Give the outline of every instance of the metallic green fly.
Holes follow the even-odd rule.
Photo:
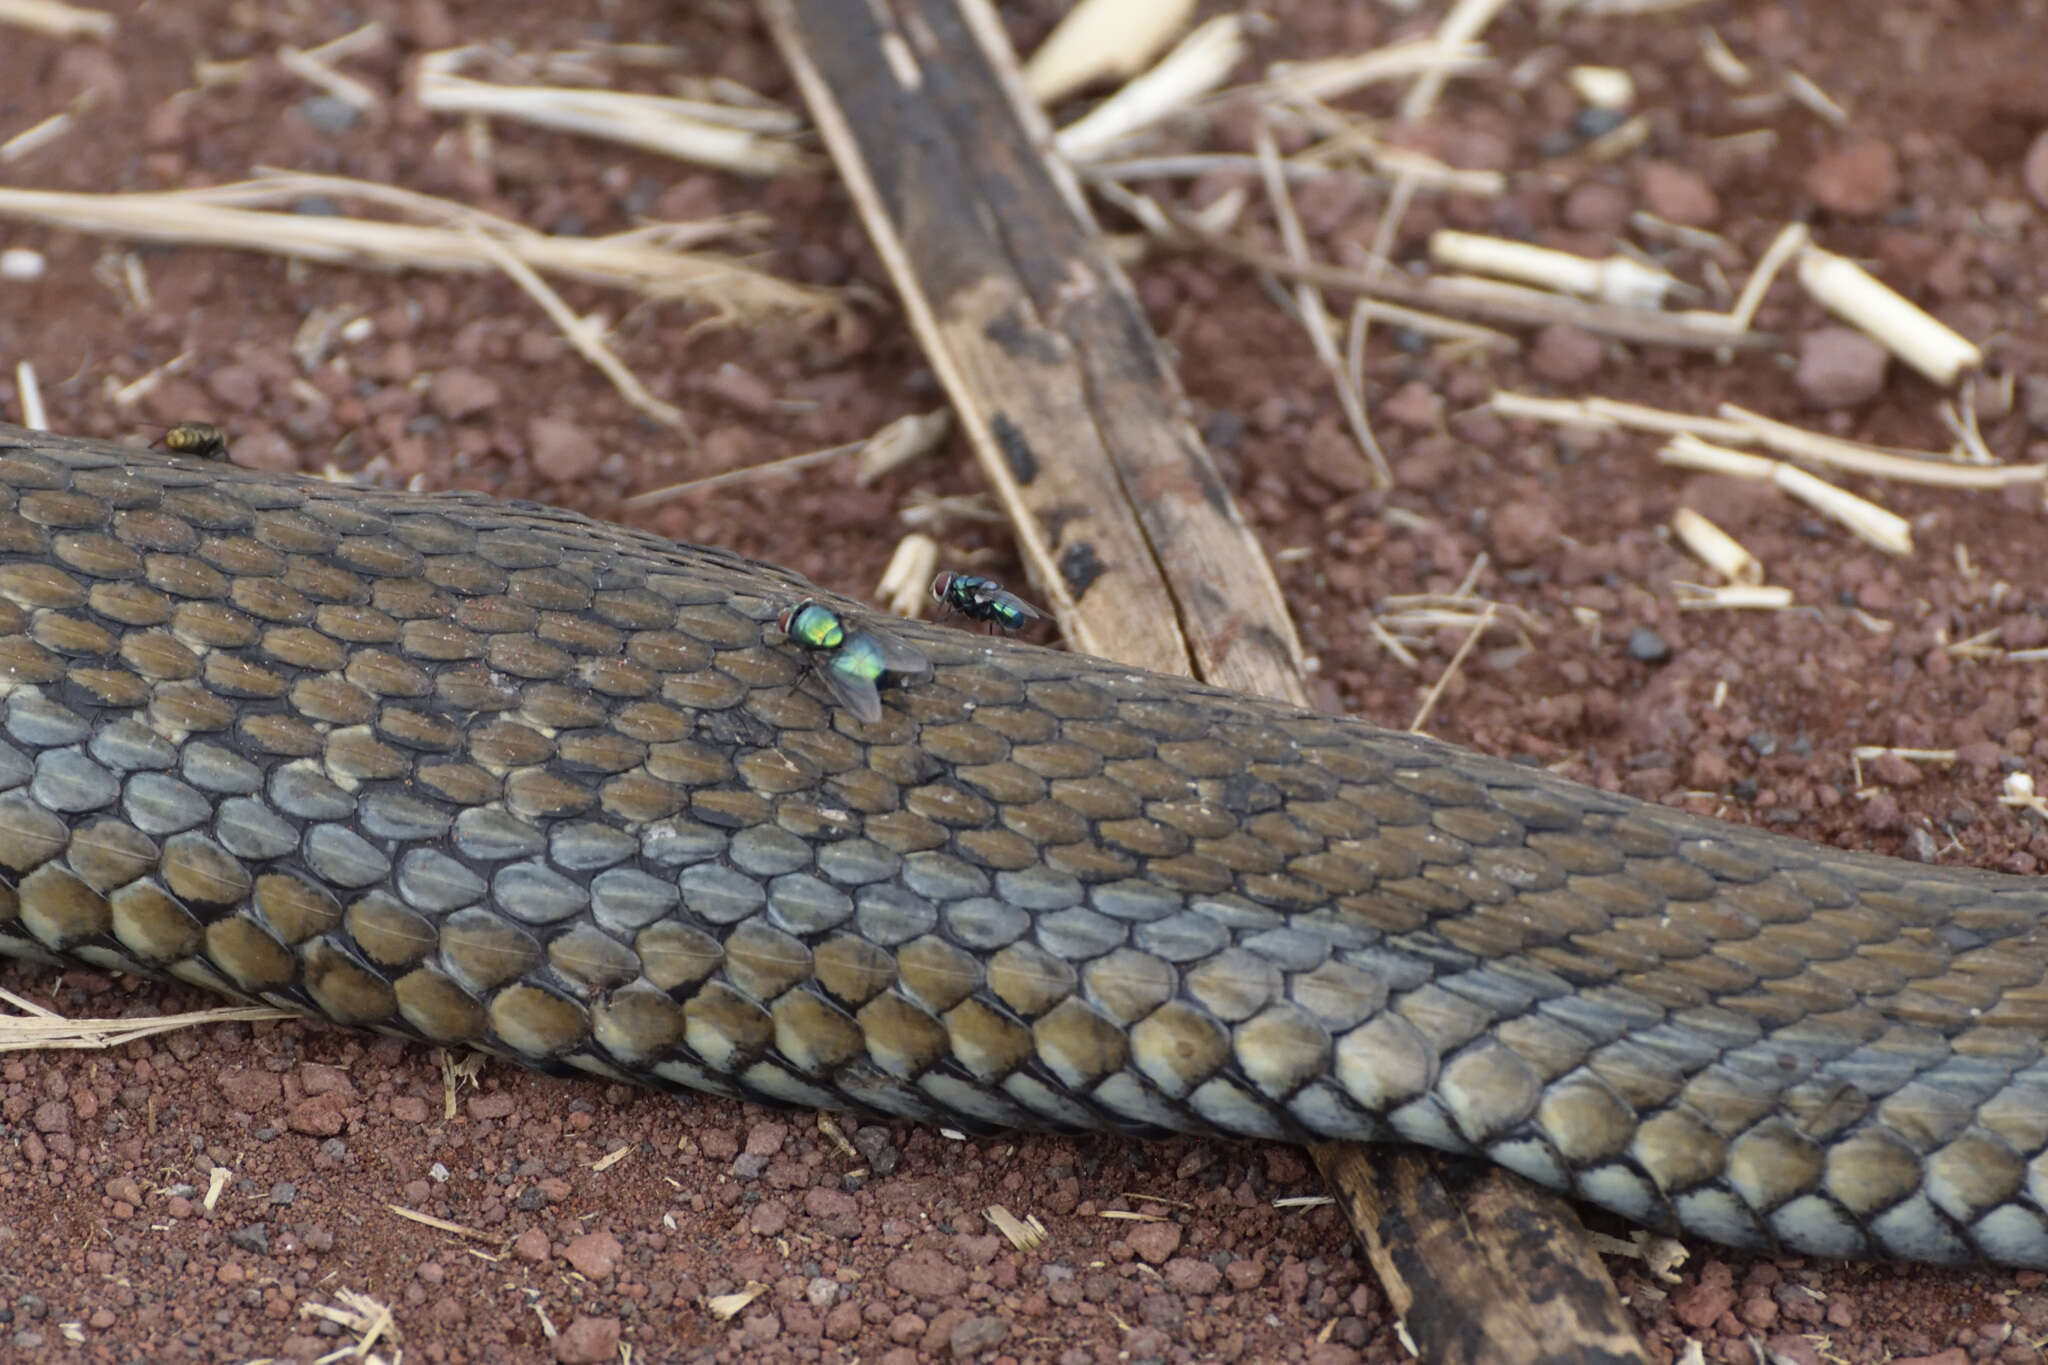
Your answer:
[[[987,623],[992,634],[998,627],[1007,632],[1017,632],[1036,620],[1045,619],[1045,613],[1004,589],[993,580],[969,574],[948,571],[937,574],[931,586],[931,597],[939,604],[969,618]]]
[[[814,666],[836,699],[863,722],[878,722],[883,714],[879,691],[885,686],[930,677],[934,667],[924,653],[880,629],[866,626],[852,626],[831,608],[810,598],[785,608],[778,616],[777,628],[812,655]]]

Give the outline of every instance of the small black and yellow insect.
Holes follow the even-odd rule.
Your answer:
[[[930,588],[932,598],[943,607],[989,625],[991,634],[999,628],[1007,632],[1015,632],[1046,616],[1044,612],[1006,590],[996,581],[970,574],[945,571],[936,576]]]
[[[188,421],[169,426],[156,443],[172,453],[197,459],[227,461],[228,447],[225,433],[218,427],[208,423]]]
[[[833,609],[811,598],[786,607],[777,618],[778,629],[813,656],[815,667],[834,697],[860,720],[871,723],[881,720],[883,712],[879,692],[883,686],[925,679],[934,671],[929,658],[920,650],[873,626],[851,626]]]

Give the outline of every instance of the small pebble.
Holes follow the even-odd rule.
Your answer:
[[[1632,629],[1627,642],[1627,651],[1630,658],[1638,662],[1649,663],[1660,663],[1669,658],[1671,651],[1669,645],[1657,631],[1645,626]]]
[[[567,483],[592,476],[602,461],[603,452],[594,439],[576,422],[544,415],[533,418],[529,424],[528,432],[534,466],[545,477],[557,483]]]
[[[588,1317],[579,1315],[572,1319],[553,1343],[554,1359],[562,1365],[598,1365],[618,1358],[621,1338],[621,1323],[617,1317]]]
[[[1800,356],[1793,379],[1809,403],[1823,409],[1852,407],[1867,402],[1883,389],[1890,359],[1888,351],[1863,333],[1847,327],[1833,326],[1812,330],[1801,339]]]
[[[1896,154],[1888,141],[1873,137],[1860,137],[1822,156],[1806,173],[1805,188],[1822,207],[1839,214],[1862,217],[1875,216],[1891,206],[1900,191],[1900,175]]]
[[[1720,218],[1720,204],[1713,190],[1697,172],[1672,162],[1651,161],[1640,172],[1639,187],[1648,211],[1658,217],[1678,225],[1705,228],[1714,226]]]
[[[317,130],[330,136],[340,135],[354,128],[361,118],[361,111],[353,105],[332,95],[318,94],[302,100],[298,106],[299,113]]]
[[[1529,357],[1530,368],[1544,380],[1560,385],[1575,385],[1590,379],[1599,369],[1604,357],[1604,346],[1598,337],[1578,327],[1567,324],[1550,324],[1539,331]]]
[[[2022,163],[2021,178],[2029,196],[2041,207],[2048,208],[2048,130],[2044,130],[2033,141]]]
[[[16,282],[32,282],[42,277],[46,268],[46,259],[41,253],[32,249],[16,247],[0,251],[0,279]]]

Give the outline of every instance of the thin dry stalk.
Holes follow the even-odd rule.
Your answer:
[[[1438,36],[1385,46],[1363,53],[1305,62],[1274,62],[1264,82],[1244,90],[1225,92],[1234,97],[1242,93],[1256,98],[1267,93],[1298,96],[1320,102],[1340,99],[1373,84],[1434,74],[1441,78],[1476,73],[1491,64],[1486,45],[1474,42],[1446,44]]]
[[[1150,0],[1142,5],[1123,0],[1079,0],[1023,65],[1022,76],[1028,92],[1041,104],[1049,104],[1088,85],[1107,79],[1126,80],[1149,66],[1194,13],[1194,0]]]
[[[24,359],[17,362],[15,374],[23,426],[34,431],[48,431],[47,416],[35,367],[30,360]]]
[[[85,37],[103,40],[112,37],[118,27],[115,17],[107,12],[70,5],[57,0],[0,0],[0,24],[11,25],[59,39]]]
[[[1768,458],[1715,446],[1683,433],[1671,440],[1658,453],[1659,462],[1747,479],[1766,481],[1838,522],[1867,543],[1886,552],[1903,557],[1913,553],[1910,525],[1905,519],[1869,501],[1825,481],[1799,467]]]
[[[658,422],[681,433],[692,446],[697,442],[695,431],[681,410],[652,394],[605,343],[597,327],[575,313],[552,287],[495,239],[466,224],[465,230],[492,261],[539,305],[580,354],[601,372],[630,405]]]
[[[339,265],[474,272],[497,268],[469,233],[449,227],[254,210],[216,201],[235,195],[248,200],[290,199],[302,192],[303,178],[283,178],[196,191],[95,194],[0,188],[0,217],[117,238],[244,249]],[[540,271],[606,286],[627,288],[656,299],[699,303],[735,319],[817,311],[829,305],[830,294],[769,277],[726,257],[669,249],[656,231],[645,230],[599,238],[556,238],[473,213],[456,204],[400,191],[406,200],[431,204],[446,222],[470,221],[487,230],[510,253]]]
[[[25,157],[60,139],[77,126],[78,118],[74,112],[67,110],[49,116],[0,143],[0,164],[10,163]]]
[[[875,598],[896,615],[916,618],[931,601],[930,587],[939,566],[940,548],[936,540],[920,532],[911,532],[900,539],[878,583]]]
[[[1055,138],[1060,151],[1072,162],[1081,163],[1093,160],[1124,139],[1179,112],[1216,89],[1242,57],[1246,46],[1244,16],[1226,13],[1201,25],[1155,66],[1127,84],[1084,117],[1060,130]]]
[[[1949,388],[1964,371],[1982,366],[1982,350],[1871,275],[1857,263],[1809,244],[1800,253],[1796,274],[1802,286],[1829,311],[1858,328],[1938,385]]]
[[[2005,465],[1959,464],[1935,454],[1905,454],[1882,450],[1794,427],[1732,404],[1722,404],[1719,415],[1748,429],[1753,441],[1788,458],[1871,476],[1925,485],[1974,489],[1993,489],[2048,480],[2048,463]]]
[[[859,441],[802,453],[654,489],[622,499],[621,506],[634,509],[662,504],[692,491],[749,481],[770,474],[791,472],[863,450],[867,442]]]
[[[39,1006],[11,992],[0,989],[0,998],[24,1014],[0,1016],[0,1052],[42,1050],[103,1050],[166,1032],[224,1022],[248,1022],[295,1018],[295,1013],[266,1006],[231,1006],[145,1018],[68,1018]]]
[[[458,74],[457,69],[477,55],[473,47],[431,53],[421,60],[415,92],[422,106],[439,113],[505,118],[568,133],[628,145],[686,161],[753,176],[768,176],[813,168],[817,160],[786,134],[736,126],[707,118],[703,102],[646,94],[566,86],[494,84]]]
[[[1810,240],[1810,232],[1805,224],[1794,222],[1786,225],[1776,236],[1753,270],[1729,315],[1733,324],[1741,329],[1749,326],[1766,293],[1780,271]]]
[[[1435,44],[1442,50],[1455,50],[1475,40],[1505,4],[1507,0],[1456,0],[1434,33]],[[1424,72],[1408,90],[1400,107],[1400,116],[1404,121],[1413,122],[1426,117],[1433,107],[1447,79],[1443,70],[1439,68]]]
[[[1775,345],[1776,339],[1767,334],[1729,329],[1721,314],[1705,321],[1693,316],[1616,307],[1492,281],[1462,278],[1414,280],[1401,273],[1380,269],[1355,270],[1317,262],[1299,262],[1202,227],[1183,213],[1168,210],[1175,233],[1163,240],[1182,247],[1198,246],[1283,279],[1305,281],[1328,289],[1357,292],[1410,306],[1519,326],[1541,326],[1562,322],[1619,340],[1689,349],[1762,348]]]
[[[286,45],[279,48],[276,55],[279,66],[302,80],[363,113],[370,113],[382,109],[383,97],[366,84],[335,69],[326,58]]]
[[[1411,733],[1422,733],[1429,718],[1450,680],[1458,671],[1476,643],[1492,621],[1498,605],[1489,601],[1472,626],[1468,634],[1431,688],[1408,728]]]
[[[1717,610],[1783,610],[1793,605],[1794,599],[1791,589],[1781,586],[1739,585],[1703,585],[1680,580],[1673,583],[1677,609],[1684,611]]]
[[[1392,488],[1391,471],[1370,424],[1362,392],[1338,351],[1333,334],[1334,327],[1319,289],[1312,282],[1297,280],[1292,291],[1296,311],[1320,363],[1331,377],[1351,434],[1365,457],[1376,489]],[[1264,175],[1265,186],[1289,257],[1299,264],[1308,262],[1307,241],[1279,168],[1279,158],[1269,125],[1262,120],[1258,125],[1256,147]]]
[[[952,424],[951,409],[939,408],[926,413],[911,413],[892,421],[868,438],[862,445],[856,471],[856,482],[865,488],[885,475],[934,451],[950,432]]]
[[[1679,507],[1672,517],[1672,530],[1689,551],[1720,575],[1728,584],[1752,587],[1763,584],[1764,572],[1760,563],[1750,551],[1707,517],[1691,507]]]

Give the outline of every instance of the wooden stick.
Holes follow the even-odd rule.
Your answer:
[[[1014,66],[999,78],[968,22],[949,0],[905,0],[905,22],[884,32],[873,7],[811,0],[764,0],[764,8],[936,371],[944,382],[989,480],[1011,515],[1033,576],[1075,648],[1254,692],[1305,700],[1298,664],[1301,652],[1271,570],[1199,438],[1176,377],[1165,362],[1129,283],[1109,260],[1073,176],[1041,155],[1052,134],[1034,112],[1027,127]],[[1176,596],[1171,581],[1204,585],[1197,597]]]
[[[1030,566],[1075,648],[1252,692],[1301,700],[1306,694],[1298,644],[1274,575],[1194,431],[1182,391],[1124,277],[1109,259],[1071,173],[1049,149],[1052,133],[1024,93],[1005,39],[982,0],[761,0],[761,8],[987,475],[1008,509]],[[1462,1203],[1426,1173],[1439,1159],[1418,1154],[1376,1165],[1357,1147],[1319,1148],[1318,1160],[1366,1196],[1339,1185],[1369,1255],[1404,1314],[1469,1327],[1462,1348],[1443,1344],[1425,1358],[1443,1365],[1602,1357],[1621,1365],[1648,1360],[1626,1332],[1626,1316],[1569,1208],[1552,1196],[1506,1179],[1482,1187],[1495,1203]],[[1480,1256],[1465,1224],[1481,1229],[1540,1228],[1547,1245],[1524,1240]],[[1543,1332],[1553,1356],[1529,1356],[1526,1341],[1486,1339],[1493,1326]],[[1562,1273],[1538,1275],[1536,1260]]]
[[[1415,279],[1391,270],[1356,270],[1313,262],[1302,263],[1207,230],[1168,210],[1181,240],[1166,239],[1166,244],[1214,252],[1282,279],[1300,281],[1456,316],[1478,317],[1501,325],[1543,326],[1561,322],[1622,341],[1687,349],[1758,349],[1776,344],[1776,337],[1730,324],[1724,327],[1675,313],[1592,302],[1558,294],[1496,282],[1457,278]]]

